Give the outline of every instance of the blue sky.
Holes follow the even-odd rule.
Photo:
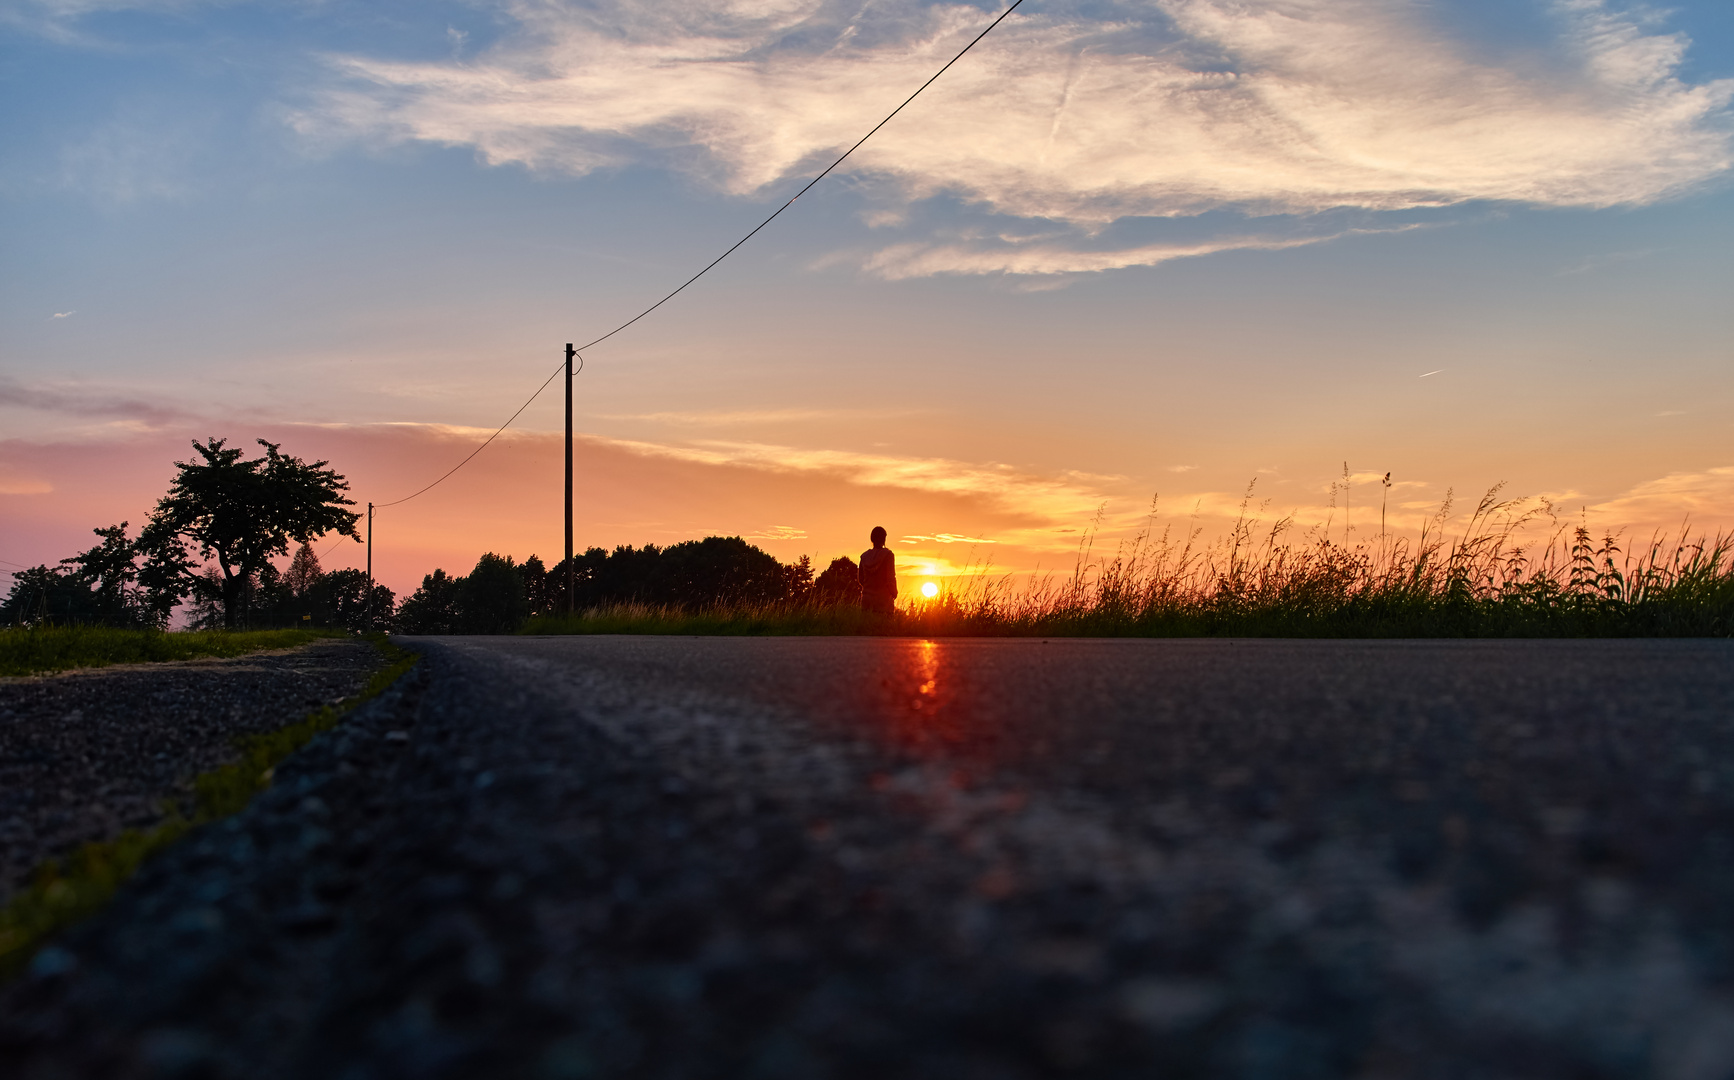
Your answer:
[[[1005,544],[1011,563],[1063,547],[1099,504],[1130,521],[1151,495],[1225,513],[1255,476],[1274,511],[1323,520],[1345,463],[1359,486],[1390,469],[1411,512],[1501,480],[1618,524],[1733,519],[1734,303],[1733,10],[1730,5],[1332,0],[1027,3],[838,173],[687,294],[588,357],[579,427],[620,461],[682,462],[667,508],[590,506],[586,527],[597,543],[668,541],[688,530],[783,530],[778,555],[860,547],[846,507],[798,521],[808,497],[768,505],[755,477],[776,473],[914,499],[893,536],[968,535]],[[17,562],[56,558],[89,527],[143,511],[156,480],[117,490],[51,448],[154,447],[197,435],[343,431],[358,492],[383,501],[512,411],[557,363],[561,344],[602,333],[669,289],[762,218],[998,13],[987,5],[756,0],[714,4],[24,2],[0,12],[0,501],[0,554]],[[510,484],[491,513],[516,545],[552,549],[559,521]],[[362,435],[425,431],[427,454],[390,472]],[[553,395],[524,414],[526,439],[560,425]],[[723,492],[700,520],[682,484]],[[945,510],[918,500],[939,490],[962,501]]]

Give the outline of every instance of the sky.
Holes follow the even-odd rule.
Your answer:
[[[973,569],[1068,571],[1092,526],[1106,544],[1146,519],[1220,533],[1242,506],[1350,542],[1419,526],[1453,493],[1461,510],[1495,483],[1599,529],[1734,528],[1734,4],[1707,0],[1657,7],[1590,0],[1029,0],[836,170],[696,285],[587,354],[575,384],[579,547],[741,535],[785,560],[859,553],[873,524],[888,528],[906,588]],[[498,428],[561,365],[564,343],[592,340],[642,311],[745,234],[894,108],[1002,10],[997,4],[818,0],[503,0],[4,0],[0,19],[0,571],[53,561],[93,544],[92,527],[143,520],[196,439],[268,440],[343,472],[358,502],[376,501],[376,575],[402,594],[436,566],[463,573],[483,551],[560,556],[562,398],[557,380],[471,465],[405,503]],[[362,546],[333,538],[319,545],[326,568],[365,565]]]

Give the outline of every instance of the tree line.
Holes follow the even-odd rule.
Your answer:
[[[288,554],[290,542],[305,544],[328,533],[358,539],[347,482],[323,460],[310,463],[281,452],[280,445],[257,439],[265,453],[255,459],[215,438],[193,443],[197,458],[176,464],[176,475],[136,538],[128,535],[128,522],[94,530],[102,542],[53,566],[43,564],[18,573],[0,612],[0,624],[53,621],[164,628],[181,602],[192,600],[196,616],[232,628],[252,624],[256,600],[268,607],[278,578],[272,559]],[[323,587],[353,590],[353,583],[340,579]]]
[[[786,564],[739,537],[712,537],[665,546],[592,548],[573,558],[569,573],[565,560],[549,566],[534,554],[519,564],[511,557],[485,553],[468,575],[456,578],[437,568],[398,608],[393,626],[402,633],[509,633],[532,616],[554,616],[630,602],[686,610],[758,605],[776,602],[828,604],[860,602],[857,566],[848,556],[836,558],[817,576],[808,555]]]
[[[594,548],[550,567],[534,554],[522,562],[489,552],[460,578],[436,568],[400,606],[392,589],[369,583],[363,570],[323,571],[311,542],[330,533],[359,540],[347,481],[324,461],[303,462],[263,439],[259,458],[214,438],[193,443],[197,458],[176,464],[177,475],[135,538],[126,522],[93,530],[100,542],[84,552],[20,572],[0,608],[0,626],[52,622],[164,628],[183,603],[192,627],[274,627],[294,625],[419,633],[505,633],[529,618],[628,603],[692,610],[783,602],[824,604],[859,603],[860,588],[854,560],[839,556],[818,574],[806,555],[787,565],[739,537],[711,537],[664,546]],[[298,545],[285,570],[272,560],[288,554],[291,543]]]

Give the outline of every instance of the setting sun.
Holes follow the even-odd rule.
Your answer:
[[[936,583],[930,581],[923,584],[921,588],[921,592],[923,596],[930,599],[936,596],[939,590]]]

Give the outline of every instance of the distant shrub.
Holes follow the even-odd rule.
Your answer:
[[[858,565],[846,555],[833,560],[814,582],[814,597],[822,604],[859,604],[861,599]]]
[[[397,612],[396,625],[400,632],[410,634],[448,634],[457,632],[459,626],[457,588],[462,579],[449,576],[444,570],[436,568],[432,573],[424,577],[421,586],[404,601]]]
[[[459,632],[473,634],[502,634],[516,631],[529,615],[522,573],[511,557],[490,553],[482,555],[469,575],[455,583],[455,607]]]

